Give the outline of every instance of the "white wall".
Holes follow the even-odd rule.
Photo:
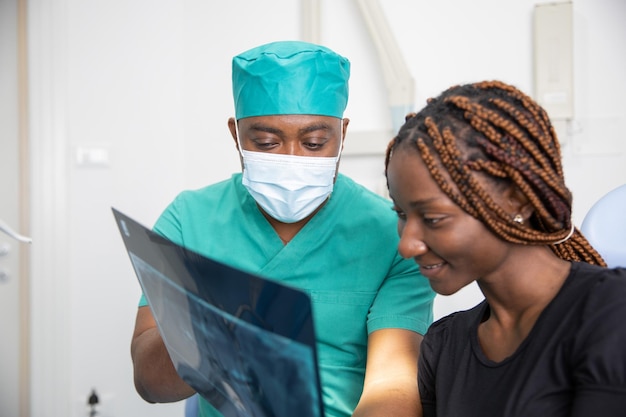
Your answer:
[[[233,55],[258,44],[274,40],[300,38],[300,7],[294,0],[263,2],[252,0],[211,1],[121,0],[97,1],[70,0],[29,0],[31,64],[31,138],[33,145],[33,240],[41,243],[33,246],[33,416],[87,416],[86,398],[93,387],[101,394],[101,417],[182,415],[182,405],[147,405],[134,393],[129,347],[139,289],[109,209],[113,205],[149,226],[179,190],[198,187],[225,178],[240,167],[226,124],[233,108],[230,92],[230,60]],[[452,84],[496,77],[532,93],[532,12],[535,1],[463,0],[430,1],[391,0],[380,1],[415,81],[417,107]],[[620,136],[626,127],[626,85],[622,77],[626,64],[626,27],[619,21],[626,13],[624,0],[575,0],[575,121],[563,141],[567,180],[575,196],[574,217],[578,225],[595,199],[626,180],[626,157]],[[390,129],[384,86],[374,49],[355,2],[348,0],[323,0],[321,42],[349,57],[352,63],[351,96],[346,115],[351,121],[348,141],[359,137],[358,133]],[[366,185],[379,190],[383,167],[381,154],[365,156],[345,155],[341,169]],[[439,302],[436,314],[474,304],[479,296],[471,287],[462,296]],[[75,156],[82,151],[104,152],[109,158],[104,164],[78,164]]]

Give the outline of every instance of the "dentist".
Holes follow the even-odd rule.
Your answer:
[[[396,218],[390,201],[370,191],[337,171],[349,121],[343,114],[347,104],[350,61],[325,47],[299,41],[285,41],[262,45],[234,57],[232,63],[232,84],[236,117],[228,120],[229,129],[242,162],[242,172],[233,174],[230,179],[198,190],[183,191],[165,210],[154,226],[156,232],[190,249],[240,269],[298,287],[310,294],[313,305],[325,415],[329,417],[366,416],[419,416],[420,404],[417,386],[417,359],[421,340],[432,320],[433,292],[412,260],[404,260],[397,252]],[[148,402],[171,402],[186,398],[195,392],[177,374],[167,353],[148,305],[143,299],[138,310],[132,344],[135,385],[140,395]],[[200,416],[220,415],[218,406],[200,397]]]

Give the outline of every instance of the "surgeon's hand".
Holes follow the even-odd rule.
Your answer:
[[[131,355],[133,363],[135,387],[140,396],[148,402],[153,403],[173,402],[185,399],[196,392],[180,378],[175,369],[157,327],[149,306],[145,306],[138,309],[134,331],[131,344]]]

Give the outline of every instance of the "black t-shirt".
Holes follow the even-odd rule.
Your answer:
[[[486,358],[480,347],[477,334],[478,325],[490,307],[484,302],[470,310],[449,315],[434,323],[427,332],[421,347],[418,381],[425,417],[522,416],[526,417],[591,416],[626,416],[626,269],[610,269],[573,262],[570,274],[559,293],[543,311],[529,334],[513,355],[500,362],[494,362]]]

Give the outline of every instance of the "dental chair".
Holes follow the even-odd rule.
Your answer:
[[[580,230],[590,243],[597,250],[607,263],[609,267],[626,267],[626,184],[623,184],[604,195],[594,204],[586,215],[582,223]]]

